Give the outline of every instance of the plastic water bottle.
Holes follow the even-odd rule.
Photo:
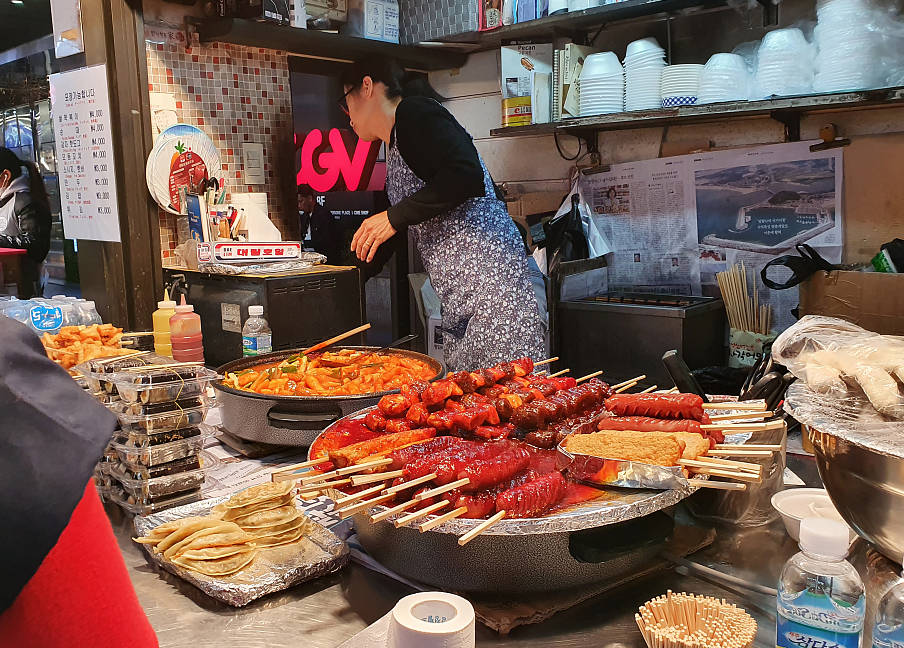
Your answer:
[[[248,311],[250,316],[246,321],[243,327],[242,333],[243,357],[257,356],[272,352],[272,334],[268,322],[263,317],[263,307],[259,305],[254,305],[249,307]]]
[[[865,600],[863,583],[856,569],[845,559],[849,546],[849,531],[846,525],[836,520],[816,518],[806,518],[800,523],[800,552],[787,561],[782,571],[778,590],[777,609],[778,613],[776,644],[778,648],[858,648],[865,615]]]
[[[86,326],[95,324],[99,325],[103,323],[101,317],[96,308],[96,303],[90,299],[81,303],[80,305],[83,315],[83,322]]]
[[[904,582],[899,582],[885,593],[879,603],[872,635],[872,643],[874,648],[904,648]]]

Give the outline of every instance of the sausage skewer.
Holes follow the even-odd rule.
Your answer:
[[[458,542],[459,546],[464,546],[473,539],[487,530],[505,517],[506,512],[503,510],[498,512],[466,533],[459,537]]]
[[[432,520],[423,523],[418,526],[420,532],[422,533],[441,525],[446,522],[461,516],[467,512],[467,507],[459,507],[452,511],[436,517]]]
[[[575,380],[579,384],[583,382],[592,378],[597,377],[603,374],[603,370],[600,370],[584,376]]]
[[[415,520],[430,514],[443,508],[451,503],[447,500],[443,499],[436,503],[408,514],[400,518],[393,523],[398,528],[405,526]]]

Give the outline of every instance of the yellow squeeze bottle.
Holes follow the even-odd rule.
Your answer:
[[[163,301],[158,302],[158,309],[152,314],[154,341],[155,352],[159,355],[173,357],[171,339],[170,318],[175,314],[176,302],[170,299],[167,290],[165,292]]]

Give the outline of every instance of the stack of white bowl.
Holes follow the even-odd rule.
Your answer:
[[[665,52],[654,38],[644,38],[633,42],[628,45],[624,62],[626,79],[625,106],[627,111],[655,109],[661,106],[661,81],[662,71],[666,67]]]
[[[816,71],[813,87],[817,92],[828,92],[870,88],[882,85],[881,68],[878,64],[881,35],[872,27],[870,18],[875,10],[870,0],[817,0],[818,23],[814,30],[814,41],[818,48],[815,64]]]
[[[581,116],[617,113],[624,112],[624,71],[616,54],[610,51],[591,54],[585,59],[579,81],[579,100]]]
[[[717,53],[710,58],[704,67],[700,78],[698,99],[697,104],[704,104],[730,101],[747,100],[749,95],[749,87],[750,75],[745,60],[740,55],[729,53]]]
[[[700,78],[704,67],[702,64],[682,64],[668,66],[662,71],[661,88],[661,107],[666,108],[693,105],[697,103],[698,98]]]
[[[772,31],[766,34],[758,50],[755,80],[757,97],[783,96],[805,94],[812,91],[813,83],[813,72],[814,49],[807,41],[801,30],[796,28],[786,28]]]

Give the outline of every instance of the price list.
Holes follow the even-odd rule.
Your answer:
[[[114,160],[110,126],[110,113],[106,65],[98,65],[50,76],[52,118],[56,139],[57,164],[61,196],[63,226],[66,238],[120,242]]]

